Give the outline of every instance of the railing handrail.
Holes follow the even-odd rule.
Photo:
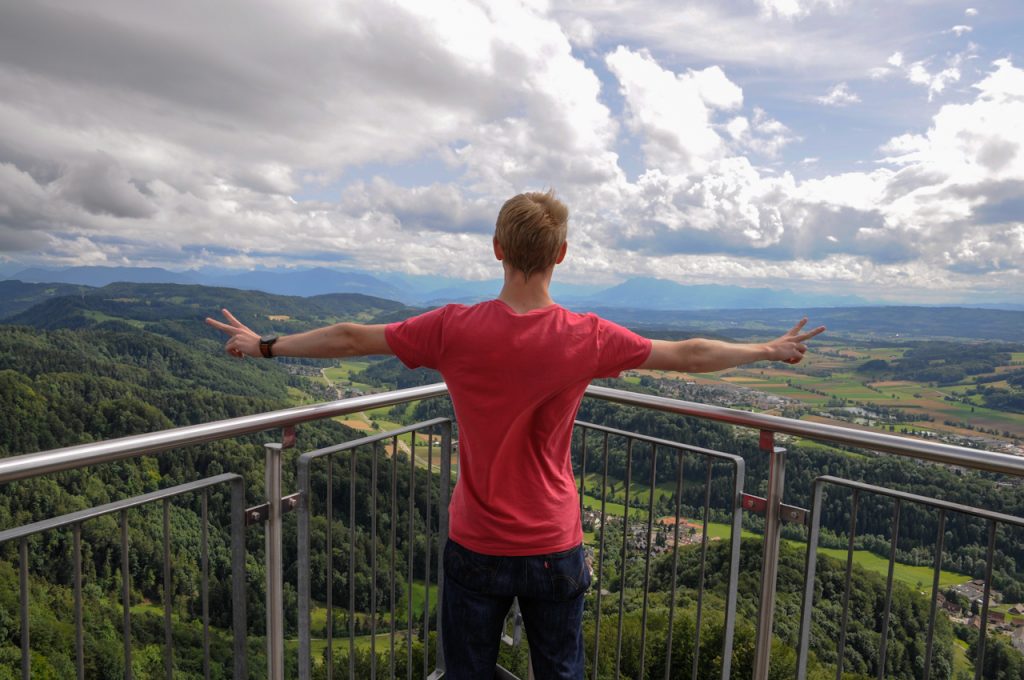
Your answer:
[[[828,441],[952,465],[1024,477],[1024,457],[907,437],[783,417],[620,390],[592,385],[587,389],[586,396],[626,405],[635,406],[778,433]]]
[[[355,397],[177,428],[0,459],[0,483],[33,477],[54,472],[84,467],[162,451],[284,427],[315,420],[335,417],[447,394],[447,386],[443,383],[436,384]]]
[[[448,392],[444,382],[429,385],[332,401],[109,440],[0,459],[0,483],[147,454],[328,418],[444,395]],[[1024,477],[1024,457],[840,426],[794,419],[592,385],[587,388],[586,396],[622,404],[646,408],[756,429],[834,442],[946,464]]]

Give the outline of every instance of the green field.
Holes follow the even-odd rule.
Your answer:
[[[626,506],[608,500],[605,504],[606,517],[623,517],[625,512]],[[584,507],[600,512],[602,503],[600,499],[587,495],[583,495]],[[631,520],[642,520],[646,521],[648,517],[648,513],[646,509],[634,508],[629,508],[629,516]]]
[[[894,580],[902,582],[911,588],[930,596],[933,579],[933,570],[928,567],[902,564],[897,562],[894,567]],[[880,574],[885,579],[888,574],[888,559],[880,557],[868,551],[854,550],[853,555],[854,563],[860,565],[863,569]],[[940,589],[970,581],[972,576],[941,570],[939,579]],[[726,540],[731,536],[731,525],[709,522],[708,537]],[[847,559],[847,551],[843,549],[834,549],[818,547],[818,553],[831,557],[845,563]],[[742,539],[761,537],[757,534],[744,530],[741,535]],[[798,547],[802,550],[806,550],[806,543],[788,541],[792,545]]]
[[[894,580],[899,581],[916,590],[926,595],[930,595],[933,581],[934,573],[931,567],[906,565],[897,562],[894,566]],[[854,551],[854,562],[869,571],[876,572],[884,577],[888,576],[888,559],[866,551]],[[970,576],[942,570],[939,576],[939,585],[940,589],[959,584],[972,580]],[[827,555],[843,562],[847,560],[847,551],[842,549],[818,548],[819,554]]]
[[[854,372],[856,367],[871,359],[893,360],[901,356],[907,349],[894,347],[866,348],[841,344],[827,344],[824,349],[828,354],[809,353],[807,360],[798,367],[788,368],[757,366],[733,369],[719,374],[700,374],[699,382],[744,387],[796,401],[810,409],[821,408],[833,400],[845,400],[848,406],[872,404],[898,409],[908,415],[920,414],[933,420],[916,420],[932,431],[955,433],[959,435],[971,434],[970,430],[945,423],[970,423],[973,427],[1012,433],[1018,437],[1024,437],[1024,415],[985,408],[979,395],[967,396],[968,403],[961,402],[966,392],[977,388],[974,378],[956,385],[937,386],[906,381],[868,382],[871,377]],[[1024,352],[1011,354],[1011,363],[1024,363]],[[1015,370],[1015,366],[999,366],[993,375]],[[876,428],[888,431],[888,423],[878,422]],[[912,429],[921,429],[921,425],[907,424]],[[1001,383],[986,383],[990,387],[997,387]]]
[[[974,668],[967,656],[967,643],[959,638],[954,638],[953,653],[953,662],[954,678],[960,674],[967,673],[969,677],[973,677]]]

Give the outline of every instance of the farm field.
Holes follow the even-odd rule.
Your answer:
[[[873,407],[893,410],[901,417],[888,421],[867,418],[843,417],[838,419],[860,421],[870,427],[897,434],[929,431],[963,437],[977,436],[982,431],[995,440],[1010,442],[1012,438],[1024,439],[1024,414],[985,408],[981,396],[966,394],[978,388],[975,378],[990,380],[985,386],[1006,389],[1007,383],[998,379],[1000,375],[1020,369],[1024,353],[1013,352],[1009,364],[996,367],[994,371],[955,384],[941,385],[901,380],[873,380],[870,375],[855,372],[858,367],[870,360],[897,361],[908,349],[901,347],[860,347],[853,344],[823,344],[821,351],[809,353],[805,362],[795,367],[758,364],[710,374],[678,374],[644,371],[639,374],[692,382],[699,385],[747,388],[786,399],[807,413],[827,414],[833,421],[842,408]]]

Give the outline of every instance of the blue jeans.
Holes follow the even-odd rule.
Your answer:
[[[522,557],[490,556],[474,552],[449,539],[445,545],[442,626],[445,663],[445,680],[491,680],[494,675],[503,623],[515,596],[518,600],[528,640],[534,673],[537,680],[581,680],[584,676],[582,617],[585,592],[592,582],[581,545],[557,554]]]

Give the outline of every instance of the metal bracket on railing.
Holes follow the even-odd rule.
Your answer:
[[[742,508],[745,510],[761,514],[765,513],[767,509],[767,500],[764,498],[745,493],[742,493]]]
[[[266,503],[261,505],[246,509],[245,514],[245,525],[249,526],[267,521],[269,517],[270,509],[270,504]],[[298,506],[300,501],[300,493],[295,493],[281,498],[281,508],[282,514],[295,510]]]
[[[797,523],[806,526],[807,522],[808,510],[794,506],[790,506],[785,504],[780,504],[780,518],[784,521],[792,523]]]
[[[806,525],[808,511],[805,509],[780,503],[779,506],[779,516],[782,521]],[[741,497],[741,501],[742,509],[760,514],[765,514],[768,507],[768,503],[767,499],[749,494],[744,493]]]

